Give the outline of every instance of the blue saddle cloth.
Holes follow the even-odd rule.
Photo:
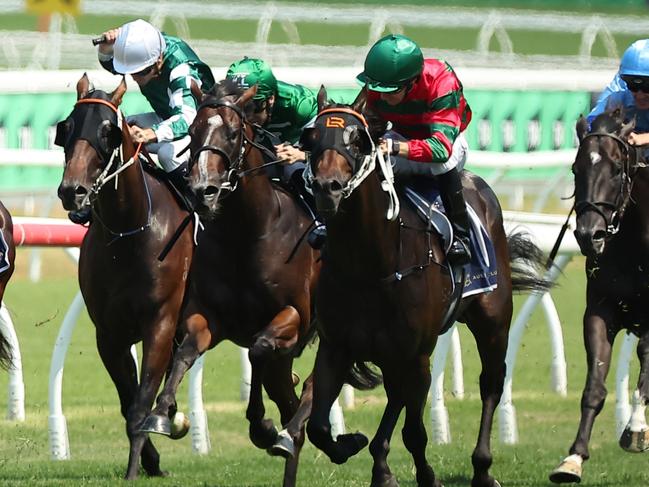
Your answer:
[[[471,206],[467,204],[467,209],[471,223],[470,241],[471,261],[465,267],[465,282],[462,297],[491,291],[497,288],[497,270],[494,246],[482,223]],[[422,178],[410,184],[405,189],[405,196],[426,223],[430,222],[440,235],[443,242],[445,253],[449,249],[452,242],[452,227],[445,214],[439,191],[435,180]]]
[[[8,254],[8,246],[5,240],[4,236],[2,232],[0,232],[0,273],[5,272],[10,266]]]

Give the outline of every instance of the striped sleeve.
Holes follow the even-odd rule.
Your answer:
[[[444,163],[450,158],[453,144],[460,132],[462,121],[461,93],[457,89],[449,92],[445,95],[436,99],[431,103],[429,112],[424,115],[424,123],[428,126],[431,136],[425,139],[411,139],[408,144],[410,160],[425,162],[437,162]]]
[[[190,66],[187,64],[180,64],[171,71],[168,89],[169,105],[171,116],[152,127],[156,135],[158,142],[167,141],[172,141],[183,137],[187,135],[189,127],[195,118],[197,110],[196,102],[191,92],[191,82],[193,78],[190,74]],[[200,80],[194,80],[200,85]]]

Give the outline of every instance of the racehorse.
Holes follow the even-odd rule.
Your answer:
[[[15,247],[13,237],[13,225],[11,216],[5,206],[0,201],[0,303],[2,303],[2,299],[8,282],[14,271]],[[2,333],[0,329],[0,367],[5,369],[10,367],[12,357],[10,345],[8,339]]]
[[[183,230],[163,262],[158,257],[187,215],[165,183],[148,172],[138,157],[139,148],[132,143],[127,125],[119,108],[126,86],[124,79],[112,94],[91,89],[85,73],[77,85],[77,101],[69,117],[57,126],[57,143],[65,147],[65,167],[58,193],[65,209],[73,214],[91,205],[92,221],[81,246],[79,265],[79,284],[90,316],[95,326],[99,354],[117,390],[130,444],[130,448],[126,479],[137,478],[140,458],[144,469],[149,476],[162,476],[158,453],[147,434],[140,431],[141,424],[148,414],[163,377],[169,365],[188,273],[193,253],[191,225]],[[141,340],[143,353],[139,385],[135,363],[129,348]]]
[[[645,422],[644,409],[649,400],[649,326],[647,304],[649,300],[649,278],[645,270],[649,267],[649,176],[641,150],[627,143],[627,137],[634,128],[634,120],[625,124],[623,110],[612,108],[594,119],[590,128],[583,116],[577,123],[577,132],[580,143],[572,169],[575,183],[575,205],[577,226],[574,234],[586,261],[585,267],[587,280],[586,305],[583,321],[583,333],[586,351],[588,372],[581,400],[581,417],[576,438],[569,450],[569,454],[550,475],[550,480],[557,483],[580,482],[583,462],[590,458],[588,444],[595,419],[603,407],[607,393],[605,381],[610,366],[613,343],[618,332],[625,329],[639,336],[637,352],[641,367],[634,399],[634,406],[631,418],[620,439],[620,446],[629,452],[641,452],[649,449],[649,428]]]
[[[319,273],[319,253],[311,248],[304,238],[313,221],[288,192],[272,183],[264,171],[264,152],[269,151],[255,140],[255,128],[248,120],[254,106],[251,102],[257,86],[244,91],[229,80],[223,80],[208,94],[204,94],[194,85],[193,92],[200,105],[190,129],[191,170],[188,179],[198,202],[197,209],[206,222],[194,256],[182,319],[189,333],[176,352],[171,372],[155,408],[146,424],[148,431],[169,434],[169,419],[175,411],[175,394],[182,377],[199,355],[226,339],[248,349],[252,370],[249,402],[246,413],[249,424],[249,435],[254,445],[285,456],[284,486],[295,486],[299,451],[304,441],[304,427],[294,432],[297,447],[283,452],[282,440],[271,420],[264,418],[265,410],[262,398],[262,385],[279,409],[282,424],[286,424],[296,413],[298,406],[292,369],[293,360],[313,336],[312,318],[312,296]],[[301,416],[310,412],[310,379],[305,384],[306,398],[301,407]]]
[[[402,408],[406,410],[402,439],[415,462],[417,485],[441,486],[425,456],[427,437],[423,421],[424,408],[430,384],[430,357],[443,326],[452,291],[452,282],[440,241],[410,206],[402,205],[398,215],[384,191],[389,182],[370,164],[376,155],[375,143],[385,130],[385,124],[364,112],[366,93],[363,89],[352,105],[328,104],[324,86],[318,94],[319,113],[312,129],[305,129],[303,140],[305,149],[310,152],[310,181],[319,214],[324,218],[328,234],[316,299],[319,342],[313,374],[313,405],[307,428],[308,439],[339,465],[369,443],[361,432],[332,437],[328,411],[351,370],[367,362],[373,362],[382,372],[387,404],[376,434],[369,446],[374,461],[371,482],[372,487],[393,487],[399,485],[387,462],[391,437]],[[536,270],[519,266],[518,257],[526,257],[538,267],[542,265],[541,251],[522,233],[507,236],[504,231],[501,208],[495,195],[482,179],[465,171],[463,177],[465,197],[477,214],[493,242],[497,264],[497,287],[491,292],[473,295],[461,301],[457,319],[467,324],[475,338],[482,364],[480,383],[482,411],[478,441],[472,455],[474,471],[471,486],[492,487],[500,485],[488,472],[492,462],[490,439],[493,415],[502,393],[505,375],[505,360],[512,309],[512,290],[546,290],[548,283],[538,278]],[[389,213],[396,217],[392,221],[385,217]]]

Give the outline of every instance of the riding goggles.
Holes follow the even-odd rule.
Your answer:
[[[625,82],[629,90],[634,93],[641,91],[644,93],[649,93],[649,77],[643,77],[623,76],[622,78]]]

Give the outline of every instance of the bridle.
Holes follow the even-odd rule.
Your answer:
[[[619,230],[624,212],[629,203],[633,182],[633,178],[638,168],[644,167],[644,163],[640,161],[640,152],[636,147],[631,145],[626,141],[614,133],[603,132],[602,131],[585,134],[581,141],[582,145],[587,138],[594,137],[607,137],[612,139],[621,146],[624,159],[621,161],[614,161],[613,163],[621,167],[620,189],[614,202],[606,201],[602,201],[580,200],[575,202],[575,209],[577,218],[589,211],[593,211],[602,217],[605,223],[606,231],[606,239],[614,236]],[[610,217],[606,215],[603,209],[608,209],[612,211]]]
[[[213,144],[206,144],[193,151],[189,163],[189,169],[193,167],[201,153],[210,152],[219,155],[224,159],[227,170],[224,180],[220,187],[219,196],[223,190],[225,195],[235,191],[241,178],[264,168],[281,162],[269,149],[258,143],[247,134],[246,127],[251,127],[253,131],[264,129],[249,121],[241,107],[231,101],[223,99],[208,98],[199,105],[197,112],[205,108],[226,108],[231,110],[237,115],[241,122],[238,132],[239,147],[231,153],[236,154],[236,158],[233,162],[232,155],[223,148]],[[254,168],[243,169],[244,163],[252,146],[272,156],[271,161]],[[181,152],[190,149],[191,144]]]
[[[117,187],[119,174],[135,163],[144,144],[139,143],[132,157],[127,161],[123,161],[123,144],[121,143],[111,151],[107,161],[102,153],[99,154],[103,164],[103,170],[94,182],[81,203],[81,208],[89,204],[92,208],[102,188],[109,182],[114,179],[116,189]],[[152,204],[150,191],[144,174],[142,174],[148,204],[147,216],[145,224],[141,225],[134,229],[123,232],[117,232],[109,228],[101,219],[100,215],[94,210],[93,212],[102,225],[109,233],[115,237],[109,244],[122,237],[133,235],[143,231],[150,226],[152,213]],[[77,101],[74,107],[85,104],[100,104],[108,107],[116,114],[118,130],[122,131],[124,118],[119,108],[111,102],[98,98],[85,98]]]

